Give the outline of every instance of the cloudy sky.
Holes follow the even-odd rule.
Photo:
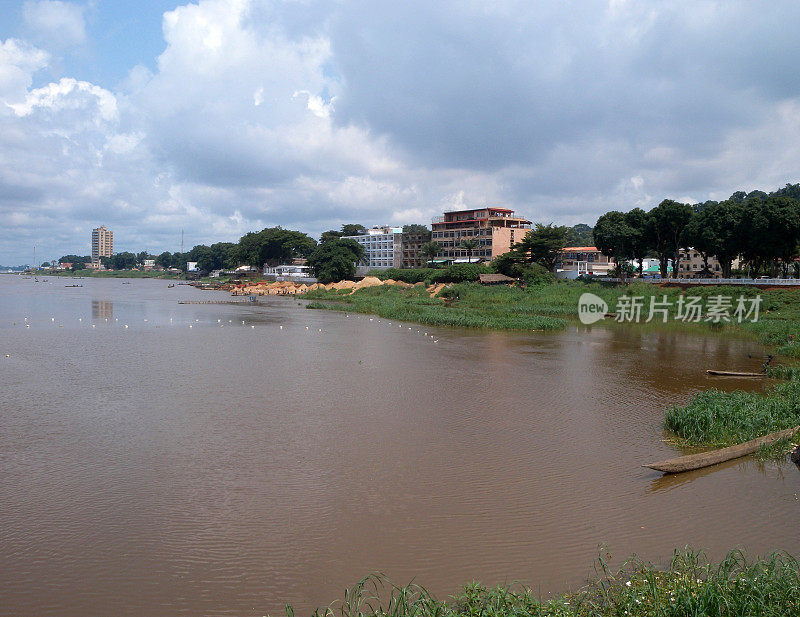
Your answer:
[[[443,209],[491,204],[513,208],[534,221],[593,224],[603,210],[653,206],[665,197],[689,201],[726,197],[735,190],[772,189],[800,180],[800,41],[800,2],[779,0],[742,2],[734,0],[483,1],[201,0],[197,3],[104,1],[0,0],[0,264],[31,263],[34,244],[42,259],[89,252],[90,229],[103,224],[114,230],[116,250],[175,251],[184,229],[187,245],[236,240],[245,232],[277,224],[315,234],[346,222],[377,224],[427,223]]]

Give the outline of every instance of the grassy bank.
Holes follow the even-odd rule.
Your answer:
[[[174,274],[163,271],[115,270],[101,270],[83,269],[74,271],[48,272],[40,271],[34,275],[38,277],[56,276],[65,277],[74,277],[113,278],[149,278],[179,280],[184,280],[185,274]]]
[[[395,587],[380,577],[368,577],[347,592],[341,601],[314,613],[316,617],[613,617],[787,617],[800,614],[800,563],[789,555],[777,555],[748,562],[741,552],[732,552],[719,563],[710,563],[702,554],[686,550],[676,552],[668,568],[662,569],[636,559],[629,561],[621,571],[612,573],[601,560],[598,564],[596,577],[580,592],[544,601],[531,589],[508,587],[486,588],[476,583],[469,585],[458,595],[446,601],[437,600],[418,585]],[[287,606],[287,616],[293,617],[293,610]]]

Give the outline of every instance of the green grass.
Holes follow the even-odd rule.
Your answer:
[[[724,392],[714,389],[698,393],[686,406],[673,406],[666,411],[664,427],[674,434],[680,444],[688,446],[701,446],[724,447],[744,442],[764,435],[800,425],[800,381],[794,379],[771,387],[764,394],[742,391]],[[787,439],[762,452],[762,456],[784,453],[788,447]]]
[[[800,614],[800,563],[789,555],[775,554],[767,558],[750,561],[739,551],[730,552],[719,564],[708,561],[703,554],[686,549],[675,553],[668,568],[662,569],[635,558],[628,561],[619,572],[612,572],[601,558],[598,563],[595,577],[583,590],[546,600],[522,585],[488,588],[476,583],[466,586],[461,593],[445,601],[436,599],[419,584],[396,587],[380,575],[369,576],[347,591],[341,600],[314,612],[315,617],[754,617],[787,617]],[[292,608],[287,606],[287,617],[295,617]]]
[[[541,315],[536,312],[522,309],[515,303],[500,303],[486,302],[484,289],[476,284],[461,284],[453,287],[463,292],[464,296],[449,304],[442,298],[431,298],[422,286],[407,288],[387,286],[364,288],[350,295],[348,291],[333,292],[317,291],[306,294],[307,298],[321,298],[332,302],[311,302],[306,308],[335,310],[379,315],[384,318],[430,325],[493,329],[520,330],[551,330],[565,328],[566,322],[562,319]],[[496,294],[496,298],[503,298],[503,294]]]

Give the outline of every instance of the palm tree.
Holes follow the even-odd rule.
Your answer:
[[[459,246],[467,251],[468,258],[468,262],[471,263],[472,254],[475,249],[479,247],[479,240],[472,238],[462,240]]]
[[[420,247],[419,252],[420,257],[425,258],[426,263],[428,263],[434,259],[438,255],[441,250],[441,246],[438,242],[432,241],[424,244]]]

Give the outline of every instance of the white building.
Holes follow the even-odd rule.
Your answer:
[[[364,247],[364,256],[365,266],[360,265],[359,270],[398,268],[402,267],[402,227],[373,227],[364,234],[353,236],[344,236],[344,238],[354,240]]]
[[[314,278],[309,266],[303,265],[280,265],[273,267],[263,267],[263,274],[266,276],[275,277],[276,281],[293,280],[301,280],[306,281]]]

